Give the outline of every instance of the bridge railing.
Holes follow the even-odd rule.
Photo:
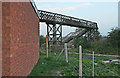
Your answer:
[[[72,17],[63,15],[61,14],[54,13],[46,11],[40,10],[38,10],[40,15],[40,18],[41,22],[54,22],[60,24],[66,25],[79,27],[88,28],[92,28],[97,29],[97,23],[85,20]]]

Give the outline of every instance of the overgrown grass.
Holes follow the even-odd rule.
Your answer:
[[[49,71],[53,70],[56,71],[60,71],[62,76],[77,76],[79,75],[79,71],[77,70],[79,70],[78,65],[79,67],[78,62],[79,62],[78,57],[78,53],[74,53],[76,54],[75,58],[69,56],[69,62],[67,63],[65,62],[64,57],[65,56],[61,56],[59,60],[57,62],[56,59],[58,56],[56,53],[52,53],[50,54],[48,59],[47,60],[46,55],[44,51],[41,51],[40,53],[40,57],[37,64],[36,65],[33,69],[31,73],[27,76],[54,76],[56,75],[52,72]],[[111,63],[107,65],[103,65],[102,62],[103,60],[107,60],[111,59],[106,57],[100,56],[97,57],[96,55],[95,59],[95,63],[98,63],[96,64],[95,65],[95,76],[119,76],[118,72],[119,72],[120,65],[114,64],[116,63]],[[84,56],[83,57],[82,63],[83,67],[83,76],[92,76],[92,56],[88,55]]]
[[[36,65],[33,69],[32,72],[27,76],[51,76],[55,75],[48,71],[55,70],[56,70],[60,71],[63,76],[72,76],[70,75],[74,72],[71,72],[71,69],[73,65],[69,63],[66,63],[64,59],[64,55],[63,57],[62,55],[58,61],[57,63],[56,59],[57,57],[55,53],[55,55],[53,54],[49,55],[49,57],[47,60],[45,52],[40,51],[42,52],[40,52],[40,57],[37,64]],[[71,59],[69,60],[73,60],[75,59]]]

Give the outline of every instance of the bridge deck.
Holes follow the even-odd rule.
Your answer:
[[[76,18],[69,16],[67,16],[60,14],[50,12],[41,10],[38,10],[40,15],[40,22],[54,23],[59,24],[70,26],[75,27],[84,28],[97,29],[98,29],[97,24],[97,23],[85,20]]]
[[[75,18],[73,17],[60,14],[50,12],[41,10],[38,10],[34,1],[35,0],[30,0],[30,3],[31,1],[33,8],[34,6],[34,9],[38,16],[40,20],[40,22],[45,22],[53,24],[53,23],[65,25],[75,27],[83,28],[94,29],[98,29],[97,23],[85,20],[77,18]]]

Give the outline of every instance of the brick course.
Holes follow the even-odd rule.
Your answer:
[[[30,73],[34,66],[37,62],[39,57],[39,19],[32,6],[30,2],[3,2],[2,5],[2,63],[2,75],[5,76],[26,76]]]

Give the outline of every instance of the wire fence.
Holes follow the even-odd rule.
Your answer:
[[[86,53],[85,52],[83,49],[82,53],[82,76],[109,76],[120,77],[119,73],[120,67],[120,57],[117,56],[103,55],[96,52],[90,51],[92,52]],[[79,69],[80,69],[80,63],[79,63],[80,61],[79,52],[80,54],[79,49],[80,48],[75,48],[70,45],[67,45],[67,50],[63,49],[66,47],[63,48],[61,52],[56,52],[50,51],[49,54],[50,55],[57,57],[56,61],[60,63],[64,62],[62,60],[63,58],[64,60],[66,56],[66,52],[64,51],[67,51],[67,59],[70,66],[70,67],[71,68],[66,71],[71,72],[73,73],[69,75],[70,77],[70,75],[73,76],[80,76],[80,72],[81,72]],[[65,61],[67,62],[66,59]],[[45,51],[45,48],[44,49]]]
[[[120,61],[119,59],[120,57],[116,56],[102,55],[96,53],[98,52],[94,52],[86,53],[82,52],[82,76],[113,76],[120,77],[119,73],[120,65]],[[73,67],[73,72],[79,73],[79,62],[78,64],[79,60],[78,62],[79,58],[79,50],[74,50],[76,49],[69,48],[69,58],[75,58],[76,60],[77,61],[69,60],[69,62],[74,64]],[[79,75],[78,73],[77,75]]]

